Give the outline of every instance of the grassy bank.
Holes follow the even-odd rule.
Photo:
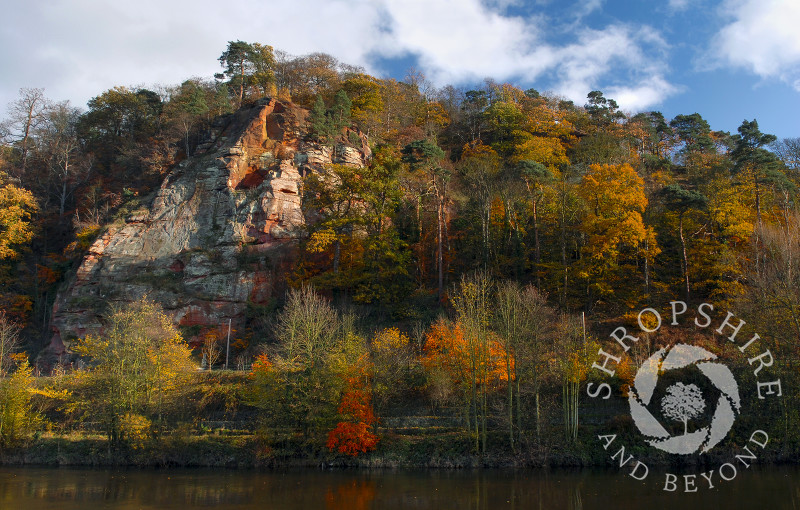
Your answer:
[[[555,443],[521,445],[516,453],[503,446],[501,437],[493,437],[492,447],[487,455],[474,455],[474,440],[467,433],[457,432],[434,435],[409,435],[385,434],[375,451],[352,457],[331,452],[323,443],[296,436],[269,441],[261,434],[216,430],[201,434],[177,434],[112,448],[105,436],[95,434],[73,433],[61,435],[46,433],[31,439],[26,444],[0,453],[0,462],[5,465],[178,467],[268,468],[309,467],[339,468],[350,467],[375,468],[434,468],[455,469],[470,468],[607,467],[618,468],[618,459],[611,458],[620,445],[604,450],[595,433],[603,433],[590,427],[583,430],[578,443],[567,446]],[[681,467],[691,465],[712,466],[731,461],[741,450],[733,447],[720,448],[702,456],[670,456],[645,446],[627,443],[626,454],[653,466]],[[800,444],[776,441],[759,453],[755,464],[797,463],[800,458]]]

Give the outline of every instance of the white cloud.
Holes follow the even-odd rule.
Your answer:
[[[665,97],[671,96],[681,89],[670,83],[662,75],[654,75],[641,80],[639,84],[635,86],[620,86],[608,88],[607,96],[615,99],[623,110],[634,112],[642,111],[655,104],[657,104]]]
[[[580,6],[576,12],[576,17],[581,18],[589,15],[595,11],[599,10],[603,7],[604,0],[585,0],[582,2],[580,2]]]
[[[380,58],[417,56],[420,68],[436,85],[473,83],[487,77],[499,80],[521,80],[531,83],[556,78],[555,92],[581,103],[591,89],[611,86],[618,81],[633,80],[629,89],[619,88],[630,101],[630,107],[655,104],[674,91],[664,79],[664,70],[645,61],[664,62],[664,44],[656,32],[614,24],[597,31],[580,27],[580,23],[566,24],[570,33],[553,34],[554,21],[538,15],[514,16],[506,13],[509,6],[520,5],[519,0],[286,0],[257,3],[248,0],[204,1],[190,0],[115,2],[100,0],[59,0],[52,2],[25,2],[6,12],[0,27],[0,97],[0,109],[16,97],[19,87],[45,87],[48,97],[59,100],[68,98],[78,105],[114,85],[173,84],[195,75],[208,77],[221,70],[216,59],[230,40],[259,41],[298,55],[321,50],[345,62],[363,66],[376,74]],[[603,0],[591,0],[586,8],[600,8]],[[548,39],[557,34],[560,43]]]
[[[797,82],[800,75],[800,36],[797,31],[800,26],[800,3],[796,0],[729,0],[723,4],[724,11],[731,14],[732,20],[720,30],[713,42],[716,55],[723,63],[746,69],[764,78],[779,78],[791,84],[798,90]]]
[[[689,5],[689,0],[669,0],[668,5],[671,10],[676,11],[682,11],[687,9]]]

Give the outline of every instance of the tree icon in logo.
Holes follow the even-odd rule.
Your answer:
[[[698,452],[705,453],[723,440],[730,430],[741,407],[738,386],[732,373],[725,365],[714,361],[717,357],[712,353],[700,347],[677,343],[674,347],[659,350],[646,360],[639,369],[634,380],[634,387],[628,395],[633,420],[650,445],[669,453],[686,455]],[[660,403],[663,416],[684,424],[684,435],[671,435],[648,408],[656,392],[660,374],[692,366],[696,367],[719,392],[711,423],[691,432],[687,431],[689,421],[701,415],[706,408],[707,403],[698,385],[677,382],[669,386]]]
[[[668,418],[684,423],[684,435],[688,433],[688,421],[699,416],[705,410],[706,404],[699,388],[693,384],[685,385],[679,382],[670,386],[667,390],[667,395],[661,401],[662,411]]]

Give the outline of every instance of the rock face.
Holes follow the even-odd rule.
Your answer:
[[[306,142],[306,111],[294,104],[266,98],[231,115],[216,120],[206,141],[198,147],[196,154],[173,169],[154,196],[125,218],[110,225],[91,247],[69,284],[58,294],[53,311],[53,337],[50,348],[53,353],[63,352],[74,338],[99,330],[101,314],[109,304],[131,302],[145,294],[161,304],[180,326],[226,329],[230,318],[235,328],[243,324],[248,305],[264,304],[274,295],[291,260],[295,241],[306,220],[301,205],[302,177],[332,163],[363,167],[371,155],[364,134],[348,130],[333,147]]]

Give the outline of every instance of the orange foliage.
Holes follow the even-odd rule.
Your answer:
[[[372,503],[376,495],[375,482],[371,481],[350,481],[338,486],[335,493],[332,489],[329,489],[325,496],[326,508],[330,510],[365,510],[372,507]]]
[[[496,383],[509,380],[505,362],[505,350],[496,337],[492,334],[488,341],[471,343],[466,340],[462,327],[457,323],[452,326],[443,320],[438,320],[431,327],[427,335],[423,351],[422,365],[427,369],[443,369],[455,384],[465,383],[474,379],[480,381],[486,373],[486,384]]]
[[[255,378],[261,375],[264,375],[272,371],[273,365],[266,354],[260,354],[251,365],[251,370],[249,374],[249,378]]]
[[[365,384],[364,367],[355,369],[356,374],[348,379],[348,388],[341,396],[338,413],[347,419],[339,422],[334,429],[329,432],[327,446],[330,450],[354,457],[361,453],[365,453],[375,449],[379,440],[378,436],[373,433],[372,429],[377,422],[372,405],[372,393]]]

